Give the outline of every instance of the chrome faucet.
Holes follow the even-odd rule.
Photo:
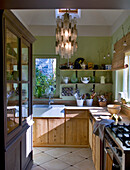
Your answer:
[[[49,99],[48,104],[50,108],[51,103],[55,103],[53,102],[55,101],[51,100],[51,93],[49,93]]]

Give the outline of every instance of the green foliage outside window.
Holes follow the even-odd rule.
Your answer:
[[[40,97],[46,96],[49,94],[47,93],[51,93],[55,94],[56,92],[56,71],[54,74],[52,73],[48,75],[49,76],[43,74],[41,70],[39,70],[36,66],[36,72],[35,87],[35,97],[41,98]]]

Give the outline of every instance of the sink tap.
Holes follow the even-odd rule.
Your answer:
[[[52,101],[51,98],[51,94],[49,94],[49,99],[48,104],[50,107],[51,103],[54,103],[53,99]]]

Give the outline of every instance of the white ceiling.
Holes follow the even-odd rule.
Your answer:
[[[102,26],[101,33],[103,29],[107,27],[107,31],[109,27],[109,32],[108,34],[112,34],[110,32],[111,31],[115,29],[114,27],[120,26],[125,19],[130,15],[130,10],[102,10],[82,9],[81,12],[81,19],[80,17],[77,21],[77,25],[81,28],[86,26],[87,29],[90,28],[90,30],[94,27],[101,28]],[[43,28],[48,30],[49,26],[53,27],[56,26],[55,10],[53,9],[41,9],[39,10],[12,10],[15,15],[21,20],[26,27],[30,29],[31,32],[35,35],[41,35],[40,30],[40,29],[44,29]],[[35,30],[39,30],[38,32]],[[46,32],[45,29],[44,31]],[[81,30],[83,30],[82,28]]]

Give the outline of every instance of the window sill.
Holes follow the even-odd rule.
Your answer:
[[[128,109],[129,111],[130,107],[130,104],[123,104],[122,107],[124,107]]]

